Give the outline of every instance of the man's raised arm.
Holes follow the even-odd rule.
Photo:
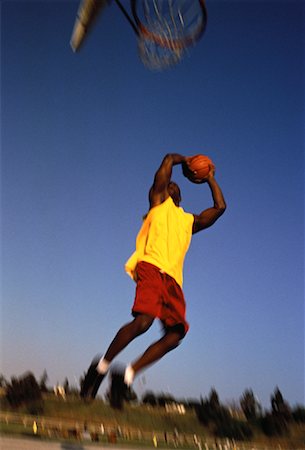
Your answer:
[[[172,153],[165,156],[159,168],[155,174],[153,184],[149,192],[149,200],[151,208],[165,201],[169,197],[168,190],[168,184],[170,183],[172,172],[172,168],[174,165],[181,164],[187,160],[187,157],[176,153]]]
[[[226,203],[224,199],[223,194],[219,185],[214,177],[214,170],[211,170],[207,177],[206,181],[211,191],[213,200],[215,205],[203,211],[198,215],[194,215],[193,234],[198,232],[213,225],[216,221],[224,212],[226,208]]]

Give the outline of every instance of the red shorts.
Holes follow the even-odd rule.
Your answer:
[[[149,315],[160,319],[166,329],[179,327],[183,336],[187,333],[189,326],[185,318],[185,313],[186,309],[184,296],[181,288],[174,279],[165,273],[161,272],[159,268],[149,263],[141,261],[137,266],[137,284],[134,304],[132,310],[133,315],[140,313]]]

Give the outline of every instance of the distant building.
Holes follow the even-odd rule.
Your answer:
[[[175,403],[166,403],[165,405],[165,409],[167,413],[172,414],[176,414],[185,415],[186,412],[185,407],[183,404]]]

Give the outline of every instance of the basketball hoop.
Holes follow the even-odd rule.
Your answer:
[[[207,13],[204,0],[130,0],[130,7],[133,18],[129,14],[121,0],[113,0],[117,5],[128,21],[138,38],[138,46],[140,58],[145,66],[152,70],[161,70],[177,64],[183,57],[187,48],[196,44],[201,37],[205,30],[207,21]],[[75,25],[71,41],[72,48],[76,51],[80,46],[88,30],[99,11],[103,9],[108,4],[110,4],[110,0],[81,0],[78,16]]]
[[[207,15],[204,0],[132,0],[132,13],[138,29],[138,46],[141,60],[146,67],[153,70],[161,70],[176,64],[182,59],[186,48],[196,43],[204,32],[207,20]]]
[[[142,34],[140,34],[138,40],[138,45],[139,55],[141,60],[145,67],[151,70],[162,70],[170,67],[179,63],[183,56],[184,52],[182,48],[172,48],[168,46],[163,46],[154,41]]]
[[[207,13],[204,0],[131,0],[132,13],[139,32],[157,43],[161,46],[169,46],[172,48],[184,48],[194,44],[199,40],[205,29],[207,21]]]

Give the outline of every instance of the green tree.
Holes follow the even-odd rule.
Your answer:
[[[220,403],[218,395],[215,389],[213,388],[210,393],[209,398],[205,400],[201,399],[201,404],[197,406],[195,410],[199,421],[203,424],[210,427],[211,429],[217,437],[241,440],[251,439],[252,435],[252,429],[248,424],[232,418],[228,409]]]
[[[293,409],[292,414],[293,420],[297,423],[305,423],[305,410],[304,406],[298,405]]]
[[[205,400],[201,400],[201,404],[196,409],[196,413],[199,421],[205,425],[212,423],[217,425],[225,422],[230,419],[230,414],[227,408],[220,404],[219,397],[217,391],[213,388],[210,393],[209,398]]]
[[[154,407],[157,406],[157,400],[155,395],[152,391],[148,391],[143,395],[142,402],[143,404],[147,404]]]
[[[271,398],[272,414],[272,415],[287,423],[291,420],[292,416],[290,407],[287,401],[284,400],[283,396],[278,387],[277,386]]]
[[[252,390],[248,388],[244,393],[240,400],[240,405],[245,416],[248,421],[255,421],[261,413],[261,409],[260,405],[256,399]]]
[[[164,393],[160,394],[156,397],[158,405],[162,407],[165,407],[166,404],[175,403],[175,398],[170,394],[169,394]]]
[[[217,411],[219,409],[220,405],[219,397],[217,391],[216,392],[215,388],[212,388],[210,392],[209,399],[209,403],[211,410]]]
[[[39,384],[39,385],[41,392],[45,393],[48,392],[47,384],[48,378],[47,372],[46,369],[45,369],[40,379]]]
[[[30,413],[38,413],[42,412],[43,408],[43,404],[42,397],[39,385],[36,380],[34,376],[31,372],[27,372],[27,373],[20,377],[21,378],[12,377],[11,382],[7,385],[6,396],[7,400],[13,408],[17,408],[25,405]]]
[[[230,414],[227,408],[222,405],[221,405],[217,391],[213,388],[212,387],[209,397],[208,403],[208,407],[210,418],[215,424],[223,423],[229,420],[230,416]]]
[[[206,426],[207,426],[212,419],[210,411],[210,408],[208,400],[205,400],[201,399],[201,403],[199,405],[195,406],[195,411],[199,422]]]
[[[262,429],[265,434],[269,437],[283,436],[287,434],[288,432],[288,428],[287,423],[283,421],[278,417],[270,413],[268,413],[263,417],[261,418],[260,423]]]
[[[292,410],[292,416],[293,420],[297,423],[305,423],[305,410],[304,406],[298,405]]]
[[[218,437],[232,439],[242,441],[251,439],[253,436],[253,432],[251,428],[247,423],[232,418],[228,418],[224,421],[220,422],[216,424],[216,428],[215,433]]]
[[[267,413],[261,420],[261,426],[263,431],[266,435],[270,437],[277,436],[283,436],[289,433],[288,423],[292,418],[291,410],[288,404],[284,399],[282,393],[277,386],[275,390],[271,397],[271,413]]]
[[[67,396],[70,392],[70,388],[68,378],[65,378],[63,386],[65,391],[65,393]]]

